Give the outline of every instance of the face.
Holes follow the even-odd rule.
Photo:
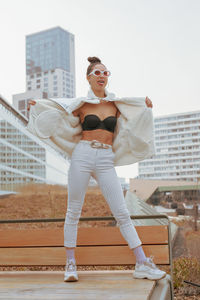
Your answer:
[[[102,74],[98,75],[100,76],[94,76],[96,75],[92,74],[88,76],[87,75],[87,79],[89,83],[90,84],[93,91],[100,91],[104,90],[106,86],[108,81],[108,77],[107,77]],[[92,72],[95,68],[96,69],[103,71],[108,69],[103,65],[101,64],[97,64],[93,67]]]

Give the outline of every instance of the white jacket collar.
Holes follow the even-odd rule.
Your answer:
[[[116,98],[114,93],[109,93],[106,88],[105,91],[106,97],[102,98],[97,97],[94,93],[92,89],[90,88],[88,92],[87,97],[89,99],[103,99],[109,101],[111,101],[115,99]]]

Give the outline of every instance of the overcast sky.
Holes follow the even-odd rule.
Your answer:
[[[85,78],[86,69],[88,65],[87,56],[98,56],[112,73],[108,90],[120,97],[125,96],[148,96],[152,101],[154,106],[153,110],[154,116],[197,110],[200,110],[200,75],[200,0],[71,0],[0,0],[0,50],[0,93],[7,101],[12,102],[12,94],[20,93],[25,91],[25,36],[29,34],[57,26],[70,31],[75,35],[76,85],[76,96],[85,96],[89,86]],[[129,177],[135,174],[136,166],[127,168],[120,168],[120,175]]]

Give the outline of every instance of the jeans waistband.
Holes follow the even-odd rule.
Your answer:
[[[103,148],[105,149],[112,148],[112,145],[102,143],[96,140],[89,141],[87,140],[80,140],[79,143],[84,143],[91,144],[89,145],[93,148]]]

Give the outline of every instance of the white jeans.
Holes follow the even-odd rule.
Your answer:
[[[105,149],[103,148],[92,148],[90,144],[80,141],[76,146],[72,154],[71,162],[68,175],[68,199],[67,210],[64,227],[64,247],[75,247],[77,240],[77,229],[86,191],[91,174],[96,179],[103,194],[110,208],[112,213],[116,220],[122,234],[131,249],[141,245],[142,244],[131,220],[126,204],[120,182],[115,170],[113,161],[114,155],[112,148]]]

